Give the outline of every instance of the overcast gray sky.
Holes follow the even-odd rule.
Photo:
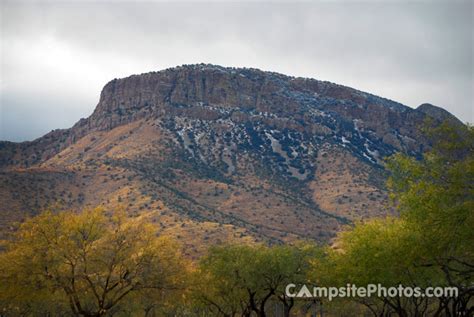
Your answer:
[[[12,2],[1,0],[0,140],[24,141],[36,138],[53,129],[70,127],[81,118],[90,115],[97,103],[101,89],[110,79],[192,63],[211,63],[225,66],[252,67],[335,82],[395,100],[412,107],[427,102],[444,107],[463,121],[474,122],[473,43],[473,1],[403,1],[377,2],[335,1],[290,3],[286,2],[138,2],[86,1]]]

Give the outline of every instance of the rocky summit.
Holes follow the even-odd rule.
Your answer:
[[[55,130],[31,142],[16,143],[0,141],[0,229],[3,236],[11,228],[11,224],[55,204],[67,209],[80,210],[84,207],[102,205],[105,209],[124,208],[132,215],[147,213],[158,223],[161,231],[174,235],[187,245],[189,254],[197,253],[206,245],[220,241],[239,240],[276,242],[303,239],[329,241],[342,226],[358,219],[392,213],[387,203],[383,158],[397,152],[419,156],[429,145],[420,132],[420,127],[425,119],[459,121],[445,110],[428,104],[413,109],[396,102],[340,85],[313,79],[292,77],[256,69],[234,68],[200,64],[183,66],[109,81],[102,90],[98,105],[90,117],[79,120],[71,129]]]

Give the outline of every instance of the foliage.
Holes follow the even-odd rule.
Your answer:
[[[400,285],[415,286],[425,289],[430,286],[454,286],[459,288],[459,297],[431,299],[423,298],[399,298],[381,297],[355,299],[366,305],[376,315],[395,313],[401,316],[418,315],[451,315],[468,316],[474,312],[473,298],[474,289],[474,130],[469,125],[465,128],[444,124],[428,131],[433,141],[433,148],[420,160],[399,153],[389,159],[387,165],[392,174],[387,184],[394,202],[400,213],[400,218],[375,219],[359,223],[338,235],[337,248],[328,248],[326,258],[316,261],[312,279],[322,284],[333,286],[342,286],[346,283],[353,283],[357,285],[380,284],[387,287]]]
[[[427,262],[444,262],[452,258],[470,260],[474,260],[474,205],[474,129],[470,127],[463,131],[445,124],[436,129],[430,130],[430,134],[436,141],[432,150],[424,156],[424,160],[418,161],[412,158],[398,154],[388,162],[388,167],[393,172],[388,184],[393,196],[398,204],[402,219],[406,220],[412,230],[422,233],[419,247],[426,251],[425,257]]]
[[[184,288],[186,265],[176,244],[167,237],[156,238],[155,229],[140,218],[130,219],[121,211],[109,215],[100,209],[90,209],[77,214],[70,212],[55,213],[48,211],[26,221],[21,225],[13,240],[7,243],[7,251],[0,255],[0,303],[4,309],[4,313],[15,315],[20,314],[37,315],[46,310],[53,314],[62,315],[101,316],[108,314],[126,312],[131,304],[147,309],[145,300],[152,297],[155,303],[164,305],[177,294],[173,293]]]
[[[195,296],[198,302],[210,309],[213,314],[224,316],[234,316],[238,314],[249,317],[253,312],[258,316],[268,316],[268,302],[273,301],[279,301],[284,307],[285,316],[288,316],[295,303],[293,299],[285,296],[285,286],[290,283],[305,283],[310,259],[319,255],[319,249],[312,244],[301,243],[294,246],[288,245],[280,245],[269,247],[262,245],[251,246],[247,245],[230,245],[213,247],[201,261],[198,273],[201,283],[195,291]]]

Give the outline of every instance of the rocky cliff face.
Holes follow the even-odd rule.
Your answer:
[[[190,65],[114,80],[105,85],[95,111],[89,118],[80,120],[72,129],[55,131],[31,143],[21,144],[22,148],[37,148],[35,155],[37,161],[47,158],[92,131],[103,131],[144,118],[169,118],[178,117],[208,121],[231,121],[238,124],[245,123],[263,122],[271,128],[292,130],[312,137],[316,135],[326,138],[333,138],[334,142],[354,146],[357,155],[373,161],[377,160],[373,150],[377,149],[380,155],[386,155],[401,150],[415,154],[420,151],[419,135],[416,129],[427,113],[424,106],[414,110],[395,102],[349,88],[312,79],[290,77],[275,73],[265,72],[254,69],[237,69],[208,65]],[[4,149],[10,145],[3,144]]]
[[[382,208],[385,200],[382,158],[399,151],[419,156],[426,144],[418,129],[427,115],[439,121],[447,116],[431,106],[421,106],[415,110],[393,101],[332,83],[251,69],[226,68],[212,65],[190,65],[113,80],[103,88],[98,105],[91,116],[78,122],[70,129],[54,131],[34,141],[17,144],[6,142],[0,143],[0,166],[7,174],[19,168],[60,170],[73,173],[72,178],[82,177],[90,182],[75,181],[74,190],[79,192],[92,183],[98,188],[97,174],[115,171],[119,175],[127,175],[128,183],[123,185],[115,176],[99,189],[104,191],[104,200],[88,198],[83,192],[80,200],[72,198],[71,206],[78,208],[83,205],[126,200],[131,210],[156,210],[155,202],[180,218],[179,222],[191,221],[227,224],[258,238],[285,239],[292,236],[328,239],[340,225],[355,219],[390,212]],[[140,179],[134,188],[139,192],[126,199],[116,192],[130,191],[134,178]],[[153,197],[144,208],[132,202],[147,196]],[[54,198],[38,198],[38,209]]]
[[[91,117],[75,126],[73,130],[80,135],[94,129],[105,130],[142,118],[179,116],[210,121],[231,119],[237,123],[252,121],[265,121],[276,128],[293,130],[303,133],[316,134],[356,140],[361,133],[367,133],[366,141],[373,142],[381,141],[390,147],[386,151],[403,150],[415,152],[420,150],[414,139],[418,137],[416,128],[426,112],[413,110],[398,103],[335,84],[310,79],[294,78],[274,73],[263,72],[255,69],[234,69],[208,65],[194,65],[175,68],[159,72],[133,76],[109,82],[103,89],[99,103]]]

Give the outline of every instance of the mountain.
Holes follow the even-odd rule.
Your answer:
[[[255,69],[235,68],[201,64],[189,65],[113,80],[106,84],[101,93],[99,103],[90,117],[79,120],[71,129],[55,130],[36,140],[22,143],[0,142],[0,206],[1,232],[5,233],[13,223],[56,203],[63,207],[78,210],[84,207],[102,205],[107,209],[121,206],[133,215],[149,213],[163,231],[175,235],[189,246],[188,253],[198,252],[204,245],[230,239],[274,242],[305,238],[328,242],[340,227],[357,219],[393,213],[387,204],[383,158],[397,152],[418,156],[429,145],[418,129],[428,115],[437,122],[453,115],[430,104],[413,109],[396,102],[333,83],[305,78],[297,78]]]
[[[417,111],[420,111],[433,118],[439,121],[447,121],[455,125],[462,125],[462,122],[453,115],[444,109],[433,105],[428,103],[425,103],[417,107]]]

